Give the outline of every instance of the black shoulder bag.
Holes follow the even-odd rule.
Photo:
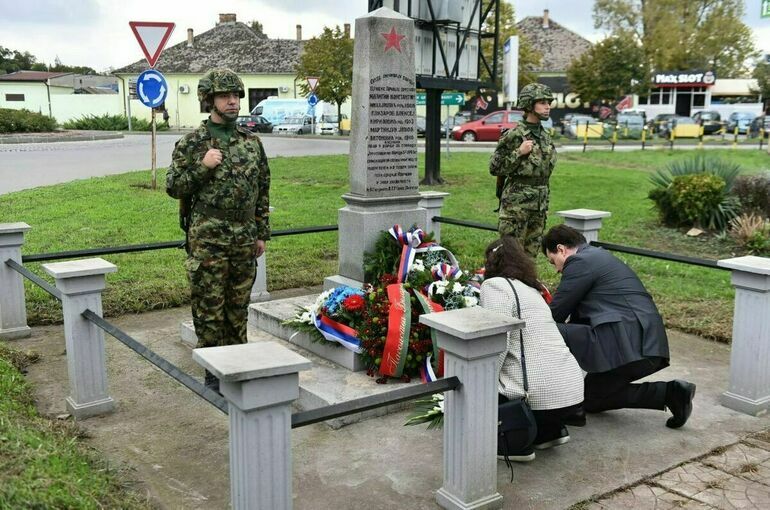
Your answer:
[[[504,402],[498,406],[498,444],[502,444],[506,453],[519,452],[528,449],[533,443],[537,434],[537,425],[533,414],[528,402],[528,383],[523,342],[523,332],[519,328],[519,333],[521,356],[521,363],[523,378],[524,396]],[[512,289],[516,306],[516,318],[521,318],[521,313],[518,295],[511,281],[506,279]],[[506,463],[510,468],[510,461],[506,457]]]

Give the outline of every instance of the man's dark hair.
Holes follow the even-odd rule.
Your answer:
[[[518,240],[508,234],[490,244],[485,250],[485,279],[500,277],[518,280],[533,288],[540,290],[541,286],[537,279],[536,267],[534,261],[524,250]]]
[[[541,244],[543,254],[547,254],[547,252],[555,253],[559,244],[569,248],[574,248],[587,243],[585,237],[577,230],[564,224],[560,224],[553,227],[544,235]]]

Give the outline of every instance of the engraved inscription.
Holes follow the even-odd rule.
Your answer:
[[[417,173],[417,148],[415,134],[415,84],[413,79],[396,73],[387,73],[371,78],[370,83],[369,106],[369,135],[367,147],[367,192],[378,192],[411,194],[418,192]]]

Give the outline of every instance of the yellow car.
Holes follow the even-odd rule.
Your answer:
[[[699,138],[701,131],[701,126],[696,121],[689,117],[678,116],[670,119],[665,127],[661,127],[659,132],[662,137],[670,138],[672,129],[675,138]]]

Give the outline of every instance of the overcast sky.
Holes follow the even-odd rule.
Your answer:
[[[89,66],[100,71],[124,66],[142,58],[142,53],[128,25],[128,21],[169,21],[177,23],[169,45],[183,41],[186,37],[186,28],[193,28],[196,34],[211,29],[218,19],[218,13],[235,12],[239,21],[248,22],[255,19],[263,24],[266,34],[272,38],[295,38],[297,24],[303,25],[303,38],[319,35],[323,27],[350,23],[367,12],[368,0],[228,0],[201,2],[186,0],[127,0],[123,2],[112,0],[0,0],[0,46],[32,53],[42,62],[51,63],[58,56],[64,64]],[[512,0],[518,19],[531,15],[542,16],[543,9],[548,8],[553,20],[593,41],[600,40],[603,35],[593,28],[592,0]],[[754,30],[756,45],[770,54],[770,18],[760,19],[760,0],[746,0],[746,15],[743,21]]]

